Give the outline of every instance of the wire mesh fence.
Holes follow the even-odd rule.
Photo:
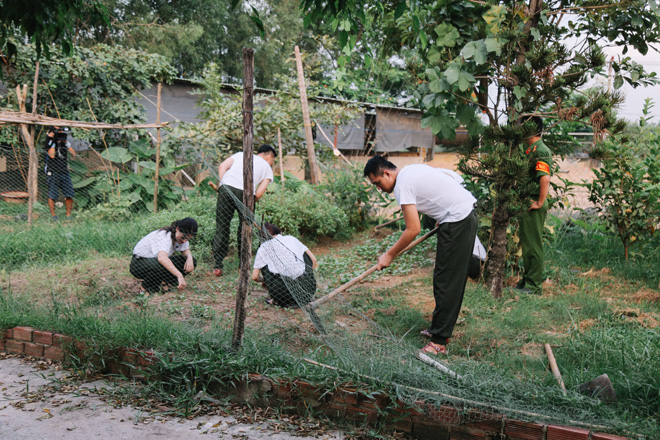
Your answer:
[[[459,360],[448,366],[439,361],[421,358],[418,345],[376,321],[370,310],[346,292],[317,307],[309,305],[367,269],[372,261],[365,259],[362,266],[330,257],[320,258],[312,253],[306,243],[270,218],[250,212],[243,203],[242,189],[226,182],[213,191],[202,178],[218,182],[217,165],[193,149],[185,165],[174,163],[168,167],[186,173],[164,173],[168,183],[160,186],[161,211],[149,216],[131,217],[140,210],[147,211],[153,196],[153,169],[146,162],[129,158],[119,166],[109,159],[124,160],[90,150],[70,152],[67,138],[58,148],[67,163],[54,183],[47,173],[47,146],[40,147],[38,218],[34,228],[39,244],[22,245],[28,238],[23,223],[26,210],[26,151],[15,146],[1,147],[6,166],[0,177],[5,237],[15,233],[12,245],[5,244],[3,262],[8,278],[3,280],[2,290],[27,294],[40,290],[47,293],[39,301],[88,307],[104,307],[102,313],[112,314],[126,304],[141,305],[152,300],[166,317],[181,316],[188,294],[201,294],[204,300],[190,307],[199,320],[190,323],[208,325],[202,320],[212,315],[215,325],[230,325],[237,281],[241,224],[250,226],[253,236],[250,291],[261,291],[268,304],[288,312],[275,323],[250,315],[251,334],[268,344],[274,334],[315,361],[340,370],[356,380],[371,381],[384,386],[411,405],[424,409],[430,416],[445,420],[458,415],[460,423],[500,419],[504,415],[530,421],[544,420],[585,425],[607,425],[606,419],[587,410],[576,414],[576,401],[588,399],[574,394],[567,398],[556,388],[498,376],[490,372],[490,366]],[[431,238],[400,259],[399,267],[432,267],[435,242]],[[221,312],[209,304],[214,297],[224,297],[226,307]],[[368,245],[385,247],[392,244],[384,239]],[[78,218],[67,224],[68,213]],[[69,212],[67,198],[75,200]],[[35,276],[44,269],[49,276]],[[114,199],[104,210],[98,207]],[[127,215],[116,215],[125,208]]]

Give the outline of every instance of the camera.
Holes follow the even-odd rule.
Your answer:
[[[71,133],[71,131],[69,127],[52,127],[49,131],[53,133],[54,134],[53,138],[57,141],[65,141],[67,140],[67,136]]]

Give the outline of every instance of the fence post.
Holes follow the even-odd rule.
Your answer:
[[[160,120],[161,114],[161,101],[162,83],[158,83],[157,92],[157,109],[156,122],[159,126],[157,127],[156,150],[156,159],[154,181],[154,202],[153,212],[156,213],[157,211],[158,195],[159,171],[160,156],[161,138]]]
[[[243,203],[247,212],[240,219],[243,223],[242,227],[240,259],[240,271],[235,313],[235,318],[232,342],[232,349],[237,350],[241,347],[244,330],[246,310],[245,305],[249,280],[252,240],[252,214],[254,210],[253,161],[253,74],[254,50],[250,48],[243,48],[244,68],[243,93]]]
[[[312,184],[317,184],[318,182],[317,170],[313,137],[309,112],[308,102],[305,83],[301,56],[299,48],[296,44],[295,49],[295,54],[301,101],[304,126],[304,131],[306,140],[308,157],[310,172],[310,179]]]

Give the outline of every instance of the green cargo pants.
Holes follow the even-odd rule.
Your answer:
[[[537,210],[529,210],[522,215],[519,220],[519,235],[523,261],[524,271],[523,277],[518,284],[518,288],[525,288],[539,294],[542,290],[542,283],[544,279],[544,260],[543,239],[544,225],[548,209],[548,201],[546,200],[543,206]]]

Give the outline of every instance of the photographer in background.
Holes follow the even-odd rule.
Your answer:
[[[48,182],[48,203],[53,220],[58,220],[55,210],[55,199],[57,199],[60,191],[65,198],[66,216],[70,218],[73,203],[74,191],[68,167],[68,153],[75,157],[76,153],[67,140],[67,136],[70,130],[67,126],[63,128],[55,126],[48,130],[46,144],[44,148],[46,152],[46,161],[45,170]]]

